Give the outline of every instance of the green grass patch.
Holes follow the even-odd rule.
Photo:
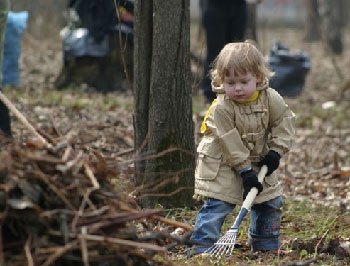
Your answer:
[[[284,255],[269,256],[263,253],[256,256],[252,256],[251,252],[246,249],[242,251],[241,247],[245,245],[247,241],[249,224],[249,213],[242,222],[239,233],[236,240],[236,249],[231,256],[224,258],[209,256],[203,256],[193,257],[188,261],[183,253],[173,257],[174,265],[190,265],[194,266],[203,265],[284,265],[288,262],[295,261],[301,262],[315,259],[316,264],[310,265],[335,265],[334,262],[340,262],[336,265],[350,265],[346,263],[346,259],[340,259],[332,254],[326,254],[319,255],[319,253],[324,252],[321,247],[332,241],[339,239],[345,239],[350,236],[350,214],[336,207],[326,207],[322,205],[316,205],[310,201],[299,201],[287,196],[284,200],[281,229],[281,248],[290,254],[283,256]],[[222,228],[222,235],[226,232],[233,223],[240,208],[237,207],[227,218]],[[181,210],[181,216],[172,212],[173,217],[192,217],[197,214],[192,210]],[[188,219],[194,223],[194,219]],[[301,243],[299,245],[294,243]]]

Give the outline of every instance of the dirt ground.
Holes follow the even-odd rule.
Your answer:
[[[326,52],[324,45],[320,42],[310,43],[303,42],[303,30],[287,29],[268,29],[261,28],[259,34],[259,46],[267,56],[272,40],[278,40],[292,51],[302,50],[309,54],[312,62],[312,67],[305,84],[302,94],[294,98],[287,97],[286,101],[297,115],[297,135],[296,142],[291,152],[283,159],[280,169],[285,186],[285,196],[302,202],[306,201],[315,206],[335,206],[346,222],[344,226],[349,226],[350,214],[350,112],[349,108],[350,94],[350,86],[344,84],[349,81],[350,61],[350,35],[346,34],[344,54],[340,56],[333,56]],[[23,39],[22,55],[20,60],[21,72],[21,86],[17,88],[5,88],[5,93],[27,119],[44,133],[49,124],[58,128],[62,135],[71,134],[83,145],[89,145],[98,150],[109,159],[123,162],[128,159],[132,158],[133,138],[132,115],[132,96],[130,92],[115,92],[104,95],[84,85],[57,92],[53,85],[62,65],[61,43],[57,40],[53,42],[36,40],[26,33]],[[194,116],[197,129],[201,120],[201,114],[206,108],[200,91],[194,83]],[[15,140],[22,141],[32,137],[24,125],[13,115],[12,123]],[[191,44],[193,52],[199,55],[203,54],[203,43]],[[194,64],[192,70],[200,76],[201,67]]]

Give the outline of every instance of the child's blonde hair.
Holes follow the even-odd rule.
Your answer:
[[[242,42],[230,43],[226,44],[217,57],[213,63],[213,68],[210,74],[214,86],[218,86],[222,84],[226,75],[228,75],[230,70],[233,70],[235,74],[239,74],[244,75],[249,72],[259,79],[263,82],[273,76],[274,73],[269,70],[265,62],[264,58],[262,54],[251,41]]]

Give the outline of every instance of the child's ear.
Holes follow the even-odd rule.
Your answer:
[[[256,77],[256,83],[258,84],[263,82],[263,80],[261,76],[259,75],[257,76]]]

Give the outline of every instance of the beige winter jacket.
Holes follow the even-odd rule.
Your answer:
[[[237,172],[252,164],[253,169],[258,172],[257,162],[271,149],[277,152],[282,156],[290,150],[295,137],[295,116],[283,99],[274,89],[268,87],[267,81],[263,86],[258,87],[260,93],[257,99],[248,103],[238,103],[226,97],[222,88],[214,88],[217,94],[217,101],[213,104],[205,122],[206,130],[202,139],[197,148],[198,158],[195,174],[195,198],[210,197],[234,204],[241,204],[243,191],[242,178]],[[264,189],[255,200],[254,203],[259,203],[267,201],[281,195],[282,187],[275,172],[265,178],[263,185]]]

